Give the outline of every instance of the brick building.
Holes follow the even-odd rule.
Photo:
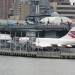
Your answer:
[[[7,19],[10,11],[10,7],[11,9],[14,1],[15,0],[0,0],[0,19]]]

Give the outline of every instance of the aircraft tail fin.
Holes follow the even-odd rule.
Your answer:
[[[64,36],[61,38],[71,39],[75,39],[75,27],[72,27],[68,33]]]

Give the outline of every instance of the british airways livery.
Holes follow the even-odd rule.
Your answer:
[[[49,47],[54,45],[61,46],[66,46],[71,47],[71,45],[75,44],[75,27],[72,27],[70,31],[64,36],[60,38],[37,38],[35,42],[35,45],[38,47]]]
[[[62,47],[63,46],[72,47],[73,44],[75,44],[75,27],[72,27],[68,33],[64,36],[60,38],[36,38],[35,42],[32,43],[37,47],[53,47],[51,46],[56,45]],[[29,37],[21,37],[20,39],[19,37],[19,42],[22,43],[24,43],[28,41],[29,39]]]

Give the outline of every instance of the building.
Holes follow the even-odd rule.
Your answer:
[[[31,6],[30,4],[31,8],[31,12],[30,10],[31,14],[32,15],[50,15],[50,11],[49,2],[48,0],[30,0],[31,2]]]
[[[15,0],[0,0],[0,19],[7,19],[10,12],[10,7],[11,9],[14,1]]]
[[[14,19],[23,20],[29,15],[29,9],[30,11],[28,1],[24,0],[26,1],[22,0],[23,1],[19,0],[14,0],[14,5],[12,9],[13,9],[13,16],[10,17],[10,19]]]
[[[49,5],[49,1],[47,0],[40,0],[40,15],[51,15],[51,11]]]
[[[71,18],[74,22],[75,20],[75,5],[71,5],[69,1],[70,0],[53,0],[55,1],[51,0],[50,1],[50,6],[52,10],[52,11],[57,12],[61,15],[59,16],[65,16]]]
[[[50,11],[49,2],[48,0],[14,0],[14,4],[13,11],[14,16],[11,17],[12,20],[12,18],[14,19],[18,18],[16,19],[22,19],[23,20],[28,16],[36,16],[40,15],[43,16],[50,15]]]
[[[13,11],[15,11],[14,14],[15,17],[18,16],[18,19],[22,20],[26,20],[25,19],[29,14],[30,7],[29,6],[28,2],[20,2],[16,5],[16,9]]]

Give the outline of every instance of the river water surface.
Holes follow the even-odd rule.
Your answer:
[[[48,59],[36,58],[32,58],[18,57],[3,56],[0,56],[0,75],[75,75],[75,60],[70,60],[62,59],[64,60],[60,59]]]

